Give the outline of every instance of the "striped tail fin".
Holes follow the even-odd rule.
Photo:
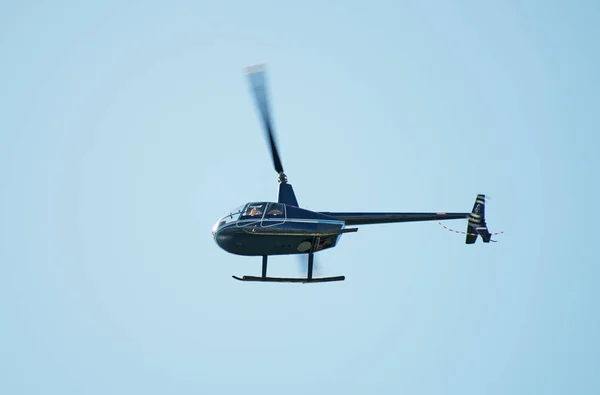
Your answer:
[[[476,241],[478,236],[481,236],[484,243],[490,243],[491,235],[487,227],[485,220],[485,194],[478,194],[471,213],[468,218],[468,222],[466,240],[466,244],[474,244]]]

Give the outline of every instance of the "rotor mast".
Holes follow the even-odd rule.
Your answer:
[[[287,184],[287,177],[284,172],[280,172],[278,178],[279,184]]]

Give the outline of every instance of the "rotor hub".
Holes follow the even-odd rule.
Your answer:
[[[279,175],[278,179],[280,184],[287,184],[287,177],[284,172],[280,172]]]

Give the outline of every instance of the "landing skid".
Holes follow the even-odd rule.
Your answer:
[[[259,282],[267,282],[290,283],[314,283],[325,282],[344,281],[346,276],[342,276],[319,278],[314,278],[310,279],[306,278],[285,278],[269,277],[247,276],[243,276],[242,278],[235,276],[231,276],[235,279],[240,281]]]
[[[267,277],[267,262],[268,256],[262,256],[262,276],[245,276],[241,277],[235,276],[231,276],[235,279],[240,281],[259,282],[267,282],[290,283],[316,283],[327,282],[344,281],[346,276],[341,276],[318,278],[312,278],[314,257],[313,252],[311,251],[308,258],[308,273],[307,278],[287,278]]]

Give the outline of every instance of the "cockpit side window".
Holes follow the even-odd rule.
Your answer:
[[[281,203],[270,203],[266,215],[266,217],[283,217],[284,215],[284,205]]]
[[[262,203],[257,203],[255,204],[249,204],[246,208],[243,214],[244,217],[260,219],[263,215],[266,204]]]

